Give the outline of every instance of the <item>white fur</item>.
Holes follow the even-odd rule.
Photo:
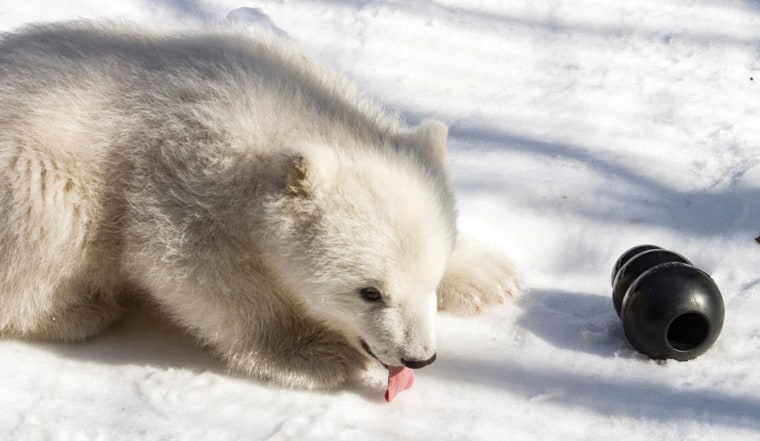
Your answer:
[[[119,303],[128,296],[147,295],[236,370],[285,385],[306,388],[334,388],[372,361],[362,342],[386,366],[430,359],[435,353],[435,309],[474,313],[519,291],[520,286],[509,263],[496,253],[484,254],[477,246],[455,247],[456,229],[454,201],[444,169],[446,126],[430,121],[415,129],[404,128],[395,117],[359,95],[339,77],[307,60],[285,42],[221,31],[161,34],[120,26],[78,23],[31,28],[4,36],[0,46],[0,272],[0,335],[29,339],[75,341],[91,337],[119,317]],[[366,286],[382,291],[382,301],[370,303],[358,294]]]

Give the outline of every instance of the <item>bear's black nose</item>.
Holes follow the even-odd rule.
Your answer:
[[[401,363],[405,366],[412,369],[416,369],[424,367],[432,363],[436,360],[436,354],[433,354],[433,356],[426,360],[414,360],[401,358]]]

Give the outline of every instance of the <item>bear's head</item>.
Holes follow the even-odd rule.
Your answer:
[[[435,319],[437,308],[436,289],[443,275],[456,235],[454,202],[443,167],[447,128],[443,124],[431,122],[394,139],[392,144],[362,148],[335,149],[318,144],[296,143],[281,153],[280,163],[283,168],[283,196],[269,203],[267,217],[275,223],[266,243],[268,261],[282,277],[287,289],[310,315],[343,334],[349,342],[387,366],[421,367],[434,361],[436,348]]]

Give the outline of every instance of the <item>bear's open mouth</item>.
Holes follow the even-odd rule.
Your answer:
[[[365,340],[361,338],[361,345],[362,347],[369,355],[380,363],[388,370],[389,366],[382,362],[371,350],[369,346]]]

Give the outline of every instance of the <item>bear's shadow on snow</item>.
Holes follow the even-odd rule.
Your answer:
[[[523,314],[518,318],[517,325],[556,348],[584,352],[604,357],[636,357],[635,353],[628,347],[620,321],[614,311],[611,297],[593,294],[556,290],[535,289],[530,292],[523,301]]]
[[[59,343],[46,344],[51,350],[64,357],[114,365],[133,365],[183,369],[196,373],[210,372],[225,373],[224,365],[199,344],[189,335],[160,313],[156,307],[148,303],[134,303],[126,305],[124,317],[99,334],[84,342],[63,344]]]

